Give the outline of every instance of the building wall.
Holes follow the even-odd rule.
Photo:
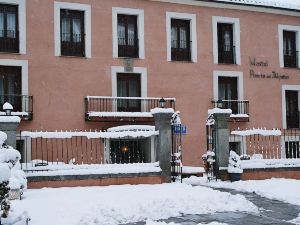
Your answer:
[[[54,0],[26,0],[27,26],[27,53],[23,55],[13,54],[0,54],[0,59],[19,59],[28,60],[29,70],[29,94],[34,96],[34,116],[32,121],[23,121],[20,130],[46,130],[97,129],[106,128],[114,124],[94,122],[85,122],[84,117],[84,97],[90,95],[111,96],[112,92],[111,81],[111,66],[123,66],[123,59],[113,59],[112,52],[112,7],[122,7],[143,9],[145,18],[145,59],[134,59],[134,67],[147,67],[148,81],[148,97],[176,97],[176,109],[180,110],[183,124],[187,125],[188,133],[184,138],[184,165],[200,165],[202,155],[206,149],[205,122],[213,97],[213,71],[238,71],[243,72],[244,86],[244,99],[250,101],[250,122],[236,123],[232,126],[243,128],[250,127],[282,127],[282,95],[281,86],[287,84],[300,85],[300,70],[280,68],[279,63],[278,24],[295,25],[300,26],[300,17],[295,17],[265,13],[227,9],[191,6],[142,0],[80,0],[72,1],[91,5],[92,13],[92,49],[91,58],[61,57],[54,56]],[[166,23],[166,11],[196,14],[197,44],[197,63],[175,62],[167,62]],[[234,17],[240,19],[241,65],[216,65],[213,61],[213,51],[212,16]],[[251,67],[257,72],[268,73],[275,71],[281,74],[289,75],[290,79],[286,80],[249,78],[249,71]],[[249,57],[256,57],[257,61],[266,60],[270,63],[266,68],[249,66]]]

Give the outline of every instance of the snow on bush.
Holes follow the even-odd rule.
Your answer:
[[[241,164],[240,156],[235,152],[231,150],[230,152],[229,161],[228,169],[228,173],[243,173],[243,170]]]
[[[3,145],[7,139],[7,134],[1,131],[0,132],[0,146],[4,146]]]

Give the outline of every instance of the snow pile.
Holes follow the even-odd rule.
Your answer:
[[[3,108],[4,112],[6,110],[13,110],[13,106],[9,103],[7,102],[3,104]]]
[[[125,126],[120,126],[108,128],[107,130],[108,132],[112,132],[117,131],[117,132],[124,131],[155,131],[155,126],[145,125],[123,125]]]
[[[151,113],[149,112],[102,112],[90,111],[89,113],[88,111],[88,116],[91,117],[153,117]]]
[[[237,181],[232,183],[227,181],[223,182],[221,181],[208,183],[205,178],[193,177],[182,180],[186,183],[194,185],[204,185],[209,187],[220,188],[225,188],[232,189],[243,192],[255,193],[263,197],[271,199],[277,200],[296,205],[300,206],[300,197],[299,193],[300,187],[300,180],[288,179],[279,179],[275,178],[264,180],[259,180]]]
[[[152,220],[155,221],[172,217],[177,217],[183,214],[202,214],[228,211],[232,212],[237,211],[242,211],[258,213],[258,208],[243,196],[218,191],[205,187],[194,187],[190,185],[175,183],[170,184],[150,185],[129,185],[98,187],[88,187],[68,188],[29,190],[25,193],[25,198],[21,201],[14,201],[13,206],[17,209],[26,209],[31,219],[30,225],[51,225],[55,224],[72,225],[97,225],[101,224],[110,225],[132,223],[140,221]]]
[[[219,114],[232,114],[232,110],[231,109],[227,109],[213,108],[214,109],[209,109],[208,111],[208,115]]]
[[[180,224],[172,222],[171,223],[161,222],[154,221],[150,220],[147,220],[146,223],[146,225],[180,225]],[[212,223],[204,223],[206,224],[200,223],[196,225],[229,225],[225,223],[214,222],[210,222]]]
[[[0,132],[0,146],[4,146],[3,145],[7,139],[7,134],[1,131]]]
[[[0,183],[4,182],[9,180],[10,176],[10,169],[8,165],[9,164],[4,163],[0,163]]]
[[[266,129],[258,129],[252,128],[254,129],[246,130],[236,130],[231,132],[232,135],[245,136],[255,135],[270,136],[281,136],[281,130],[277,129],[268,130]]]
[[[21,157],[20,153],[16,150],[9,146],[3,146],[5,147],[0,147],[0,163],[9,163],[14,164],[11,167],[15,165],[15,163],[19,161],[21,158]]]
[[[21,119],[20,117],[16,116],[0,116],[0,122],[15,123],[20,123]]]
[[[255,5],[260,6],[264,6],[280,8],[293,9],[300,10],[300,4],[298,0],[218,0],[216,1],[223,2],[227,2],[239,4]]]
[[[115,138],[134,137],[132,138],[141,137],[147,137],[154,136],[159,134],[159,131],[151,130],[142,130],[138,131],[115,131],[107,132],[101,131],[97,132],[89,131],[73,131],[75,132],[69,131],[70,132],[66,131],[44,132],[35,132],[23,131],[21,132],[21,136],[25,137],[38,138],[55,138],[60,139],[78,137],[87,137],[88,139],[97,138]]]
[[[243,173],[243,169],[242,169],[240,157],[236,152],[232,151],[230,151],[229,162],[228,169],[228,173]]]
[[[252,156],[253,157],[249,160],[242,160],[242,162],[241,164],[243,169],[247,169],[264,168],[277,168],[296,167],[300,167],[300,159],[266,159],[258,158],[258,159]],[[255,154],[258,155],[260,154]]]
[[[95,164],[90,165],[84,164],[76,165],[59,163],[58,165],[55,163],[51,164],[50,162],[47,166],[36,167],[33,163],[27,165],[22,164],[25,171],[35,170],[35,172],[29,172],[26,177],[47,176],[52,176],[75,175],[79,175],[102,174],[126,174],[149,173],[155,173],[162,172],[158,162],[155,163],[145,163],[123,164],[101,164],[99,165]],[[46,160],[42,162],[47,163]]]
[[[205,172],[204,168],[202,167],[197,167],[187,166],[183,166],[182,169],[182,173],[185,174],[200,174]]]
[[[174,109],[172,108],[153,108],[155,109],[151,109],[151,114],[166,113],[174,113]]]

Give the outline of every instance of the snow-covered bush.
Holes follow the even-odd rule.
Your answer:
[[[230,153],[229,160],[228,173],[241,173],[239,174],[243,173],[243,170],[241,164],[240,156],[235,152],[231,150]]]
[[[0,202],[1,212],[0,217],[7,218],[8,216],[9,211],[10,207],[10,204],[8,199],[9,193],[10,188],[9,187],[10,169],[7,163],[0,163]]]

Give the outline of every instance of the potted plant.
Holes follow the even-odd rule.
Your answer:
[[[228,171],[231,183],[232,182],[233,182],[241,180],[241,176],[243,172],[243,170],[241,166],[241,162],[240,157],[237,153],[231,150],[230,153],[229,160]]]

